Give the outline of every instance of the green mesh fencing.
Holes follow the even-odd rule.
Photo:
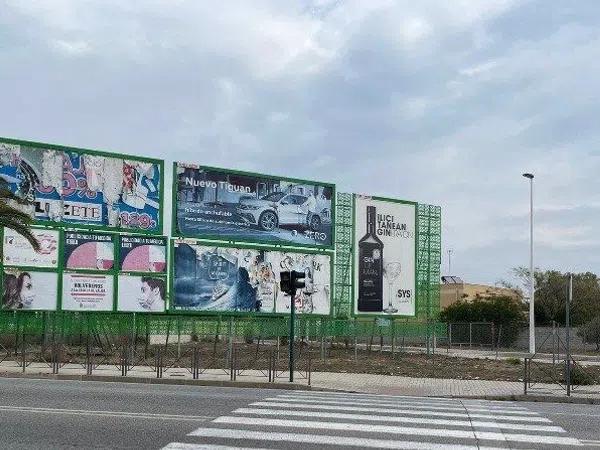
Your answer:
[[[441,219],[441,210],[438,206],[419,204],[418,208],[417,309],[416,317],[407,319],[401,317],[380,319],[352,317],[353,299],[352,285],[353,259],[352,255],[353,235],[353,195],[346,193],[338,193],[336,199],[334,278],[332,293],[332,315],[328,317],[298,316],[296,326],[297,336],[311,338],[334,337],[343,339],[382,336],[402,338],[416,337],[446,336],[446,326],[436,322],[440,308]],[[0,311],[0,335],[17,334],[104,335],[121,335],[133,333],[148,336],[191,335],[200,337],[235,336],[267,339],[287,336],[289,332],[289,318],[285,316],[234,316],[230,315],[216,316],[165,314],[142,314],[110,312],[35,312],[18,310],[14,311]]]

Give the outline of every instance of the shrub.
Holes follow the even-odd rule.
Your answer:
[[[596,344],[596,351],[600,351],[600,316],[597,316],[583,325],[579,327],[577,334],[582,339],[584,343],[592,344]]]

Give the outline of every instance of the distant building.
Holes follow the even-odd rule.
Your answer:
[[[502,287],[481,284],[465,283],[460,277],[454,276],[441,276],[440,307],[442,310],[448,306],[460,300],[471,301],[477,297],[487,298],[501,296],[511,297],[517,300],[521,300],[521,294],[513,289]]]

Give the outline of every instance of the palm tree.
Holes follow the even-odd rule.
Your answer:
[[[23,205],[31,204],[31,202],[16,195],[10,190],[8,182],[0,177],[0,226],[8,228],[13,230],[25,238],[37,252],[40,248],[39,243],[30,228],[33,221],[29,214],[17,208],[11,204],[12,202]],[[0,245],[0,258],[3,258],[3,249]]]

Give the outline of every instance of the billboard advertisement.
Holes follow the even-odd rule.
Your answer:
[[[148,160],[126,159],[90,151],[58,148],[41,144],[10,143],[0,140],[0,177],[7,181],[11,190],[18,195],[31,201],[33,205],[20,207],[37,220],[58,223],[102,227],[113,227],[158,233],[162,227],[160,223],[161,183],[161,165],[158,160]]]
[[[118,311],[127,312],[165,312],[166,286],[166,278],[152,275],[143,276],[133,275],[119,275],[118,282]]]
[[[23,271],[9,269],[4,271],[3,278],[3,293],[2,308],[12,310],[56,310],[57,306],[58,280],[58,274],[51,272]]]
[[[167,265],[166,253],[167,243],[167,237],[122,236],[120,236],[119,257],[120,262],[119,267],[121,271],[138,272],[165,273]]]
[[[414,316],[416,304],[416,204],[365,196],[355,196],[354,279],[355,314],[374,314],[394,316]]]
[[[330,248],[333,244],[333,202],[336,188],[330,184],[273,177],[176,163],[176,195],[174,212],[176,233],[181,236],[278,244],[284,244]]]
[[[36,238],[40,245],[40,249],[36,251],[25,238],[11,229],[5,227],[3,235],[3,261],[5,265],[20,266],[30,266],[44,268],[58,268],[60,231],[56,230],[31,229],[31,231]]]
[[[65,242],[64,246],[65,262],[65,267],[68,269],[110,270],[114,267],[114,235],[98,233],[76,232],[65,232],[64,236]]]
[[[62,306],[62,310],[81,311],[113,311],[113,275],[95,274],[65,273],[63,275]]]
[[[279,271],[293,269],[307,272],[306,288],[298,292],[296,300],[299,313],[325,314],[330,313],[331,263],[329,255],[313,254],[306,254],[258,249],[217,246],[185,241],[174,241],[174,290],[171,308],[177,310],[203,312],[248,312],[269,313],[289,311],[290,298],[279,290]]]

